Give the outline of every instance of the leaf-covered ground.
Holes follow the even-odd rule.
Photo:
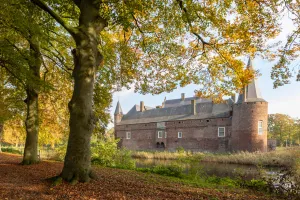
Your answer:
[[[198,188],[185,185],[175,181],[171,181],[162,176],[152,174],[148,174],[132,171],[98,167],[93,167],[98,176],[98,180],[93,180],[89,183],[79,183],[74,186],[66,183],[56,186],[52,186],[50,182],[45,179],[58,175],[62,169],[63,163],[55,162],[42,162],[38,164],[30,166],[23,166],[19,165],[22,157],[8,154],[0,153],[0,199],[22,199],[26,200],[33,199],[83,199],[208,199],[212,200],[231,199],[246,199],[248,200],[257,199],[261,200],[266,199],[274,199],[264,194],[242,189],[222,189]]]

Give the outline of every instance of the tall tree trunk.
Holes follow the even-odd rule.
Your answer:
[[[102,60],[102,56],[97,48],[99,33],[103,30],[106,25],[106,21],[99,16],[100,1],[92,0],[87,0],[77,4],[80,9],[80,13],[79,26],[74,37],[76,44],[76,48],[72,51],[74,59],[74,69],[73,73],[74,81],[74,89],[72,98],[69,103],[70,119],[70,132],[64,166],[61,175],[62,178],[68,181],[85,182],[89,181],[91,177],[91,160],[90,143],[91,137],[94,127],[93,94],[94,90],[94,82],[96,70]]]
[[[1,150],[2,146],[1,147],[2,144],[2,140],[3,134],[4,124],[1,122],[0,121],[0,152],[2,152],[2,148]]]
[[[26,125],[26,139],[22,164],[26,165],[33,164],[39,162],[38,153],[38,144],[39,122],[38,99],[39,84],[31,84],[34,82],[40,80],[40,71],[42,60],[38,38],[36,36],[32,36],[29,40],[31,57],[34,58],[30,63],[30,71],[33,76],[34,81],[27,83],[27,87],[26,91],[27,97],[25,101],[27,108],[27,115],[25,123]]]
[[[26,140],[25,144],[24,155],[22,163],[23,164],[27,165],[36,163],[39,161],[38,156],[38,136],[39,128],[38,107],[38,94],[32,90],[27,90],[27,99],[25,100],[27,105],[27,115],[25,125],[26,123]]]

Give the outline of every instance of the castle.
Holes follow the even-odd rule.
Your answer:
[[[220,152],[235,151],[250,151],[248,152],[258,151],[267,152],[268,103],[261,97],[255,78],[239,95],[237,102],[234,98],[229,98],[223,103],[218,104],[209,99],[205,99],[197,97],[186,98],[183,93],[179,99],[165,100],[160,107],[154,108],[145,106],[142,100],[139,105],[134,105],[130,111],[126,114],[123,113],[119,101],[117,104],[114,115],[115,129],[115,136],[120,139],[119,146],[134,150],[163,150],[174,151],[181,146],[186,150],[197,151]],[[247,67],[252,68],[251,60],[249,59]]]

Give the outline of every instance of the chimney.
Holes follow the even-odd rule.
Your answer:
[[[185,93],[181,93],[181,101],[184,101],[185,99]]]
[[[248,97],[247,95],[248,93],[248,86],[245,86],[244,91],[244,97],[243,102],[246,102]]]
[[[144,106],[144,102],[142,100],[140,103],[140,112],[143,112],[145,108]]]
[[[192,115],[196,115],[196,100],[191,100],[191,113]]]

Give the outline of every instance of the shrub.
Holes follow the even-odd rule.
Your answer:
[[[180,146],[181,147],[177,147],[176,150],[177,152],[182,154],[186,152],[185,151],[184,148]]]
[[[160,166],[156,166],[149,168],[136,168],[137,171],[144,172],[152,173],[161,175],[166,176],[176,177],[179,178],[183,178],[183,172],[182,174],[183,169],[180,166],[176,165],[172,165],[168,166],[158,165]]]
[[[113,138],[107,138],[103,137],[97,141],[93,142],[91,150],[92,150],[92,163],[95,164],[106,166],[112,166],[113,164],[113,159],[115,156],[117,152],[117,144],[118,140],[116,140]]]
[[[135,168],[135,162],[132,158],[131,153],[130,151],[123,148],[124,149],[117,149],[117,144],[119,140],[110,137],[106,137],[105,139],[104,135],[100,140],[94,142],[92,146],[92,164],[105,166],[109,167],[113,167],[125,169],[131,169]]]
[[[278,196],[283,197],[286,199],[299,199],[300,193],[300,175],[297,171],[299,166],[296,165],[295,167],[291,168],[284,168],[280,171],[279,175],[273,176],[265,176],[261,179],[267,183],[268,190],[273,193],[277,194]]]
[[[16,154],[23,154],[23,151],[19,148],[13,147],[9,146],[11,147],[3,147],[1,148],[2,152],[6,152]]]
[[[114,158],[115,166],[115,167],[123,169],[134,169],[135,167],[135,162],[132,158],[131,151],[128,150],[124,148],[118,150]]]

